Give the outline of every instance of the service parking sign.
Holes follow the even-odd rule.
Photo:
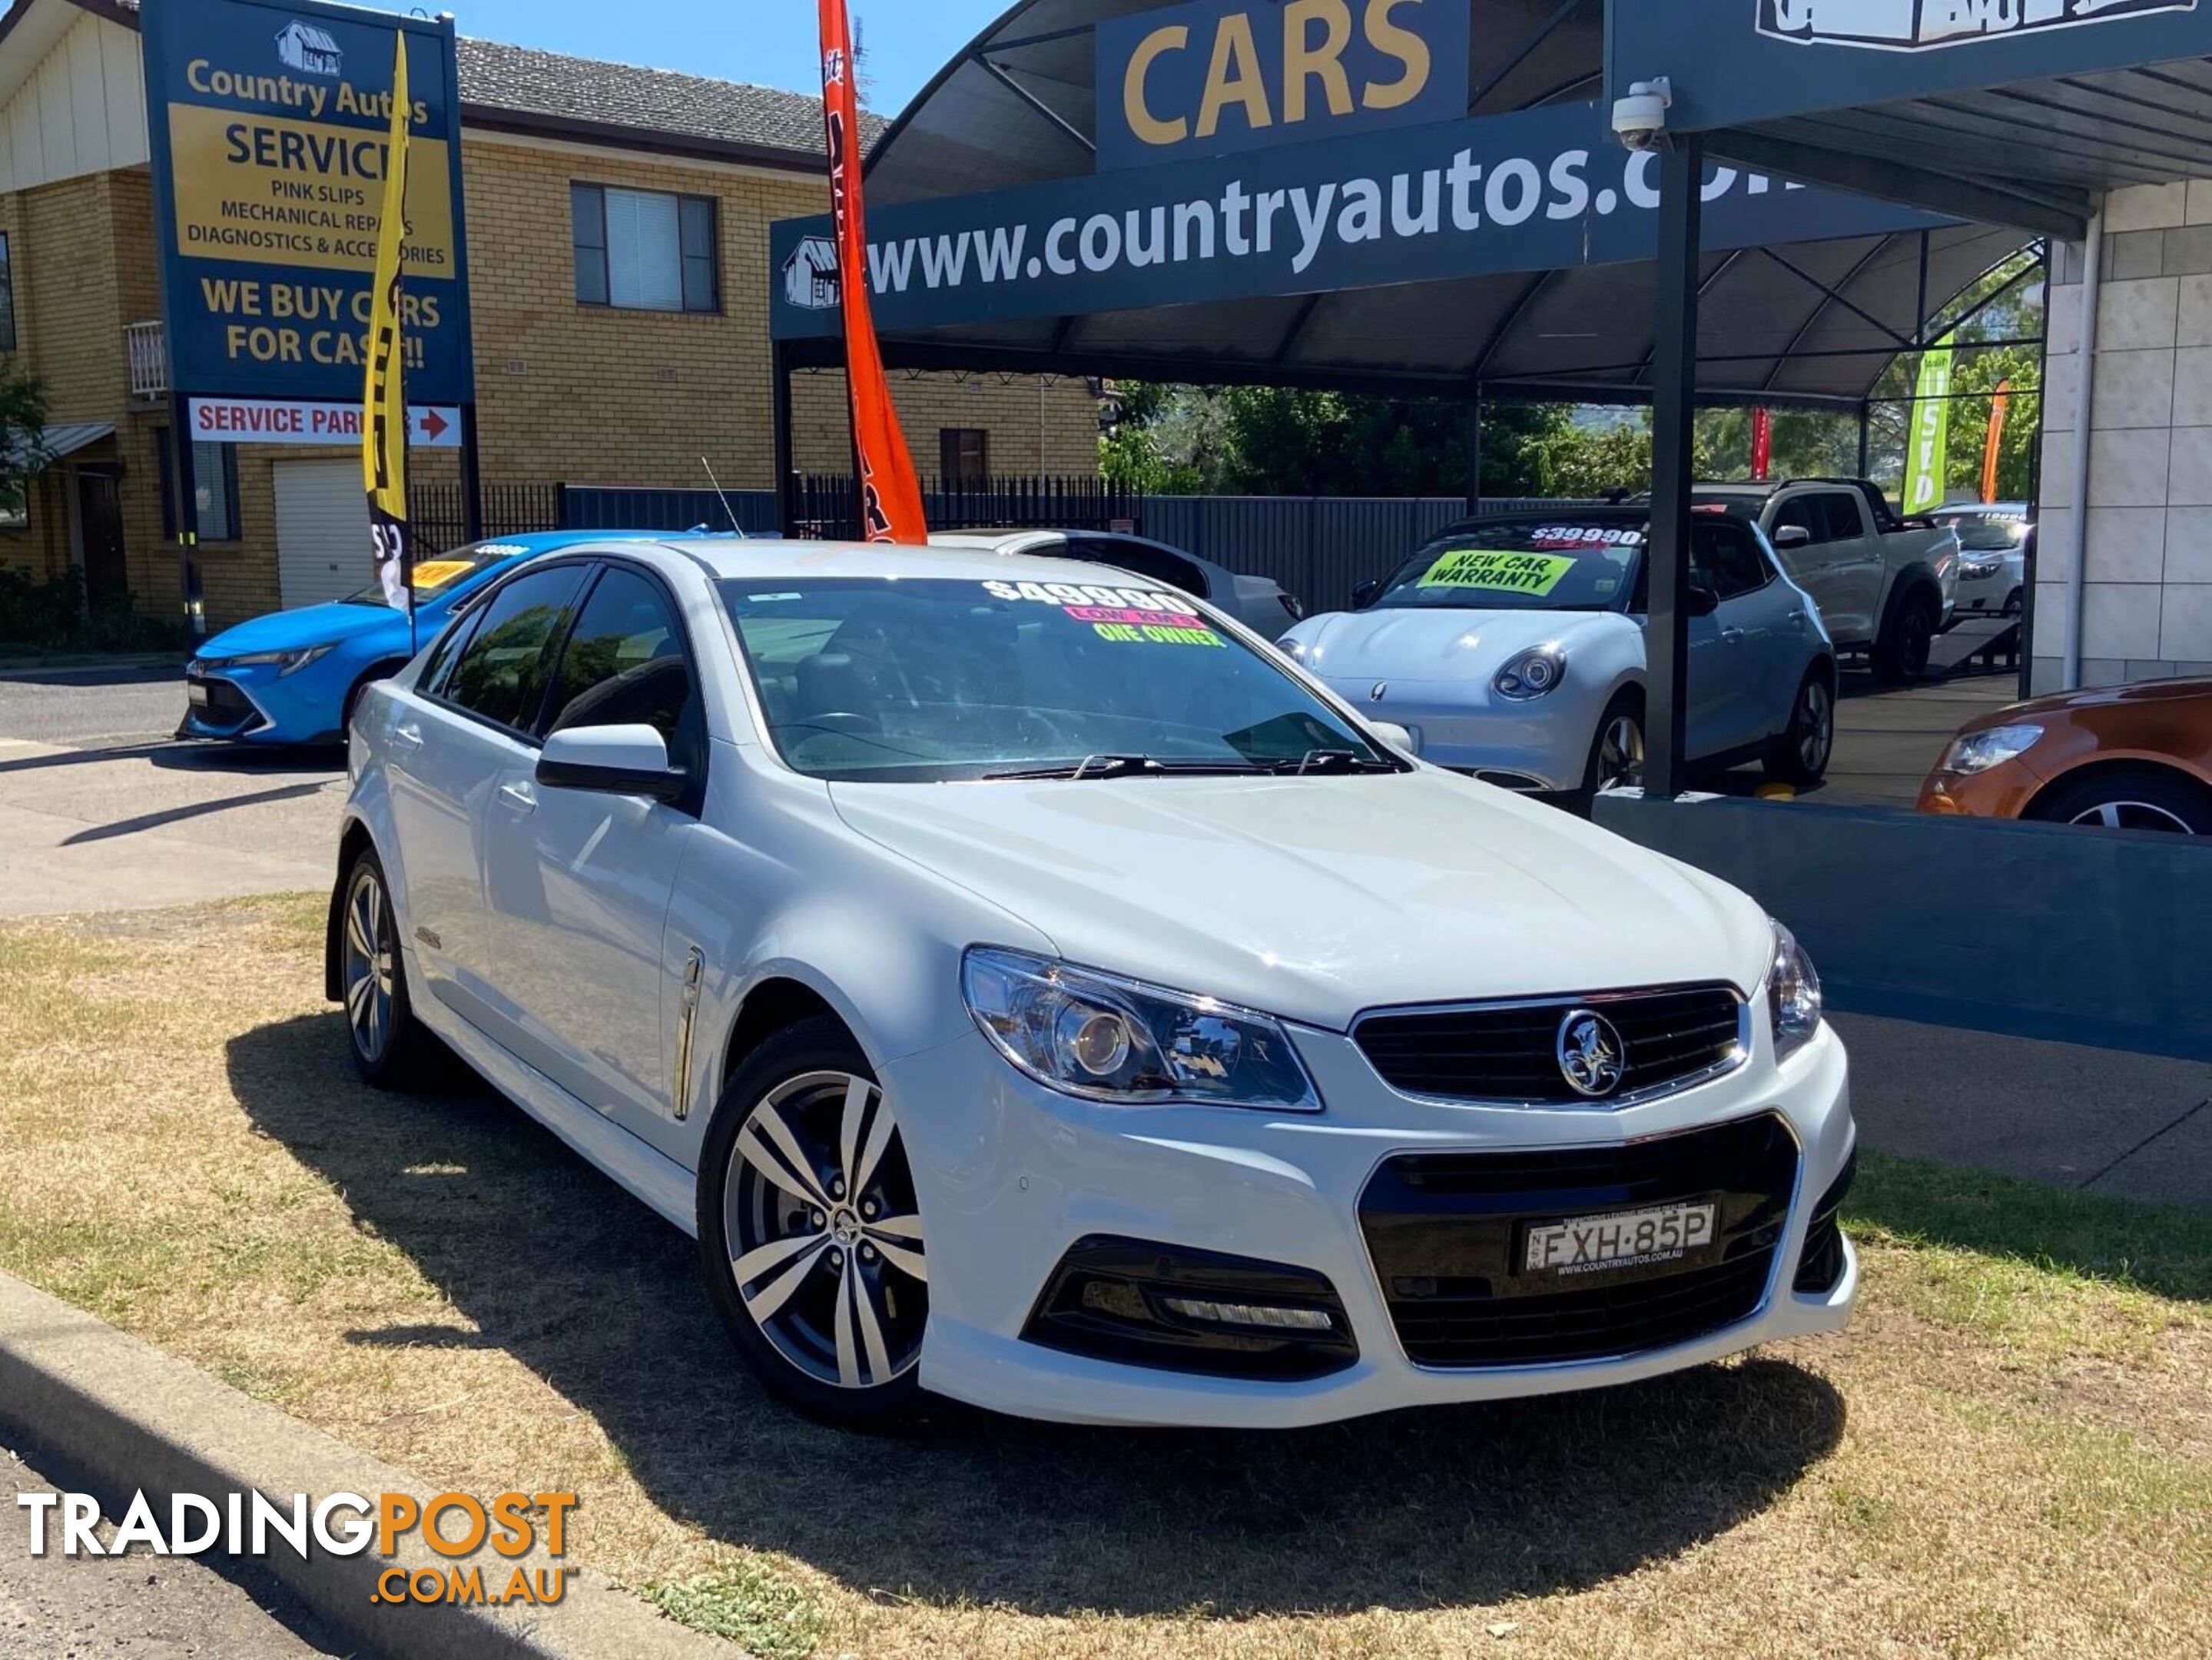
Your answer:
[[[410,398],[438,406],[474,402],[466,261],[461,202],[458,80],[452,24],[324,4],[279,4],[268,0],[166,0],[142,9],[151,143],[173,385],[187,394],[359,402],[363,381],[397,33],[407,40],[411,112],[404,328]]]

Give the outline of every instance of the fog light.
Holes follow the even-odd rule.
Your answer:
[[[1164,1307],[1186,1317],[1215,1323],[1298,1330],[1323,1331],[1333,1329],[1333,1317],[1321,1310],[1218,1302],[1171,1296],[1161,1298]]]

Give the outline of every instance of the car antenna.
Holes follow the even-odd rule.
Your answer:
[[[701,458],[702,466],[730,520],[732,532],[741,538],[744,533],[728,497],[720,486],[708,457],[702,454]]]

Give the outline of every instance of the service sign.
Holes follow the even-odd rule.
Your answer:
[[[1101,170],[1149,165],[1278,144],[1335,137],[1381,127],[1456,120],[1468,113],[1470,0],[1194,0],[1189,3],[1099,22],[1096,31],[1096,139]]]
[[[360,402],[200,398],[188,399],[188,427],[192,441],[236,444],[279,444],[359,447],[362,435],[363,404]],[[409,405],[409,443],[411,447],[459,449],[463,444],[462,412],[458,406]]]
[[[902,333],[949,325],[1119,311],[1256,295],[1285,295],[1653,258],[1656,248],[1657,157],[1624,149],[1595,104],[1565,105],[1194,159],[1176,167],[1109,171],[997,192],[880,208],[869,215],[868,273],[878,327]],[[1728,166],[1707,168],[1704,227],[1708,247],[1741,247],[1923,228],[1952,222],[1867,198],[1803,186]],[[772,228],[773,333],[781,338],[832,337],[838,330],[839,260],[825,219],[781,222]]]
[[[459,171],[458,84],[451,25],[324,4],[275,4],[267,0],[159,0],[141,13],[173,384],[187,393],[358,402],[363,380],[380,187],[385,168],[396,31],[408,40],[413,156],[408,190],[404,323],[409,395],[440,405],[474,401]]]
[[[1614,0],[1607,8],[1607,83],[1609,96],[1620,97],[1632,82],[1668,77],[1674,99],[1668,125],[1676,131],[1711,130],[1863,105],[1964,92],[2034,80],[2212,55],[2212,0]]]

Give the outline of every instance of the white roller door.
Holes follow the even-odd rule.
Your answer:
[[[284,461],[273,463],[281,601],[287,609],[343,599],[371,585],[374,580],[371,539],[360,460],[350,459]]]

